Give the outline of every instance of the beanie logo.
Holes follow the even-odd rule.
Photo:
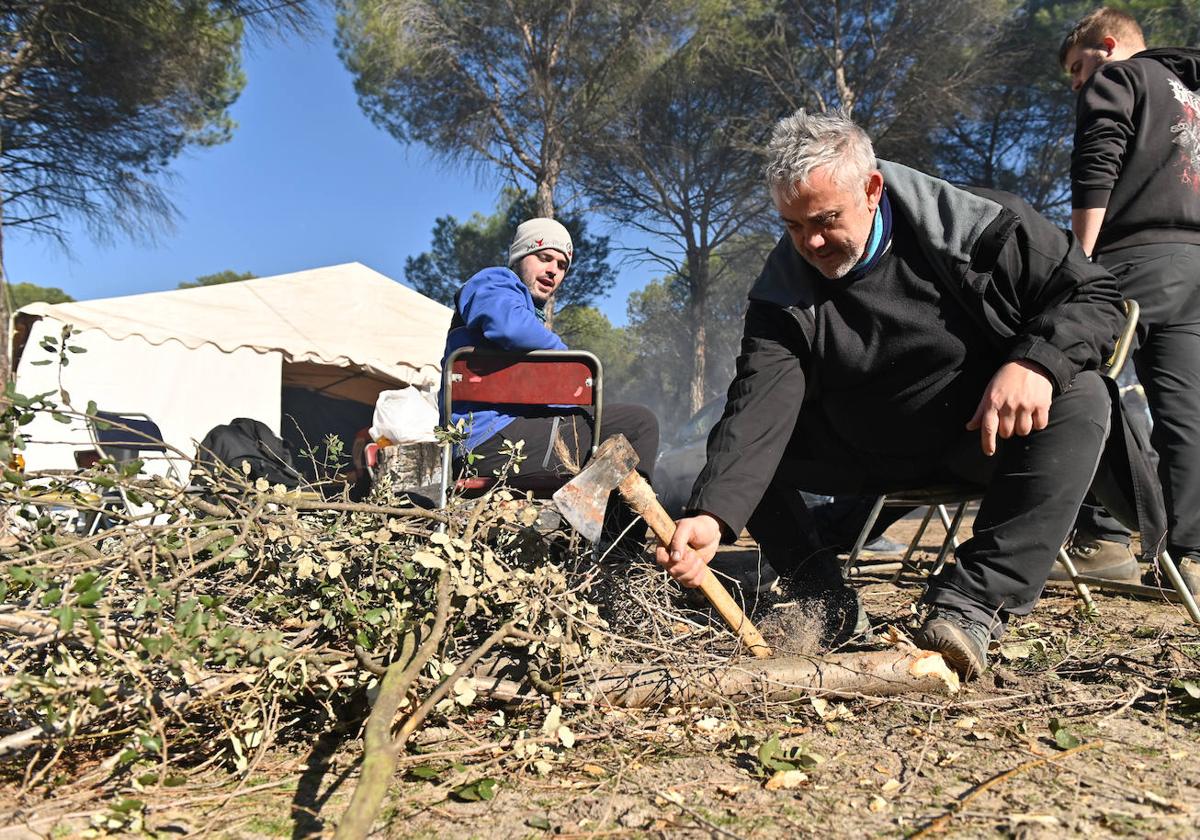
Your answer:
[[[545,239],[538,239],[534,241],[536,242],[536,244],[539,248],[543,246],[544,240]]]

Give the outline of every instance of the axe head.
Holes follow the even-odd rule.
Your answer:
[[[609,495],[634,469],[638,462],[638,456],[624,436],[619,434],[606,440],[599,446],[595,458],[570,481],[553,494],[553,499],[559,511],[575,529],[592,543],[599,542]]]

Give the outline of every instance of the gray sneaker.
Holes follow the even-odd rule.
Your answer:
[[[985,670],[987,662],[986,653],[990,637],[988,629],[983,623],[971,620],[960,614],[944,610],[934,609],[914,636],[915,643],[922,648],[940,653],[948,665],[954,669],[965,682],[973,679]]]
[[[1138,583],[1140,579],[1139,568],[1129,545],[1114,541],[1077,536],[1066,551],[1080,575],[1102,578],[1118,582]],[[1048,579],[1062,581],[1070,581],[1070,575],[1060,562],[1056,561],[1052,567]]]

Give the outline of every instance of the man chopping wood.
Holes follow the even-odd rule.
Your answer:
[[[973,534],[922,597],[926,613],[916,644],[939,652],[967,680],[985,669],[988,639],[1000,637],[1009,618],[1031,611],[1097,468],[1110,423],[1111,397],[1097,370],[1112,349],[1124,318],[1114,279],[1102,268],[1089,263],[1073,238],[1012,194],[961,188],[903,166],[876,160],[868,135],[847,117],[799,111],[777,123],[767,148],[766,178],[785,231],[750,291],[741,350],[724,414],[709,437],[707,461],[669,547],[658,549],[658,560],[680,583],[694,585],[722,539],[732,539],[746,526],[796,597],[825,606],[827,638],[841,639],[866,625],[856,593],[845,584],[836,555],[809,552],[811,522],[799,490],[832,494],[874,494],[964,481],[985,489]]]

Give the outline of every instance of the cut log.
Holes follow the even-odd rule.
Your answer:
[[[685,670],[661,666],[617,665],[598,675],[589,687],[596,701],[622,707],[637,708],[665,705],[709,706],[732,701],[750,700],[784,702],[810,696],[834,697],[881,696],[922,693],[946,695],[958,692],[959,679],[936,652],[911,649],[806,657],[782,657],[768,660],[740,662],[712,668]]]

